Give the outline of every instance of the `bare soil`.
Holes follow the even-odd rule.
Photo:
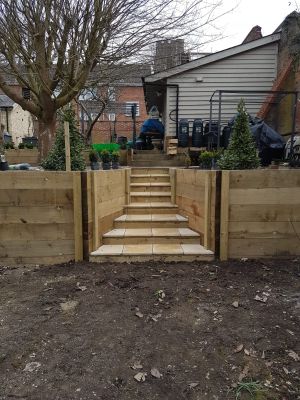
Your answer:
[[[225,263],[180,263],[168,264],[158,263],[107,265],[82,263],[53,266],[19,267],[0,266],[0,399],[83,400],[93,399],[108,400],[155,400],[204,399],[213,400],[236,399],[239,382],[259,381],[262,389],[254,395],[254,399],[291,400],[300,399],[300,260],[250,260]],[[133,377],[140,372],[145,381],[139,382]],[[240,399],[252,398],[242,391]],[[151,371],[160,378],[151,375]]]

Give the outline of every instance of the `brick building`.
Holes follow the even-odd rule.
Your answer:
[[[132,106],[135,105],[136,109],[136,127],[138,133],[144,120],[148,118],[146,108],[142,80],[142,76],[148,75],[152,72],[150,65],[140,64],[128,64],[120,66],[114,67],[112,71],[113,77],[109,85],[109,99],[104,111],[94,126],[92,133],[92,143],[109,143],[113,137],[127,136],[128,140],[132,138],[133,127],[132,112]],[[93,118],[98,113],[101,108],[101,102],[91,98],[86,98],[81,100],[85,107]],[[87,124],[87,119],[84,110],[79,110],[79,117],[82,131],[86,130]]]

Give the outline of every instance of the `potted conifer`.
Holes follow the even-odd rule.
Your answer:
[[[100,168],[100,166],[98,152],[94,150],[91,150],[89,153],[89,158],[92,170],[99,170]]]
[[[102,166],[103,170],[107,170],[111,169],[111,156],[109,152],[110,151],[104,150],[100,153],[101,162],[102,160]]]
[[[118,169],[119,167],[119,161],[120,155],[118,151],[114,151],[114,153],[113,151],[111,155],[112,165],[112,169]]]

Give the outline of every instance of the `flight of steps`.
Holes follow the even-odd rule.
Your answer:
[[[135,150],[133,155],[133,159],[131,162],[131,167],[154,167],[152,166],[161,167],[170,167],[183,166],[185,162],[185,158],[183,154],[172,155],[168,155],[157,150],[153,149],[154,150]]]
[[[90,254],[90,261],[99,262],[117,261],[122,262],[155,260],[172,261],[212,260],[214,256],[212,252],[201,246],[201,238],[199,234],[188,227],[188,219],[184,216],[178,214],[178,206],[172,203],[172,191],[169,172],[169,168],[132,168],[130,184],[130,203],[124,206],[124,214],[114,220],[114,229],[104,234],[102,238],[102,245],[95,251]]]

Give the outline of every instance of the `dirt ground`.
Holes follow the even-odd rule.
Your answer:
[[[55,266],[17,267],[0,266],[0,399],[65,400],[73,399],[128,400],[142,399],[153,400],[205,399],[214,400],[252,398],[241,389],[250,382],[260,382],[254,385],[257,390],[253,398],[258,399],[289,400],[300,399],[300,260],[279,261],[274,260],[254,261],[245,260],[236,262],[192,263],[165,264],[161,263],[102,265],[82,263]]]

